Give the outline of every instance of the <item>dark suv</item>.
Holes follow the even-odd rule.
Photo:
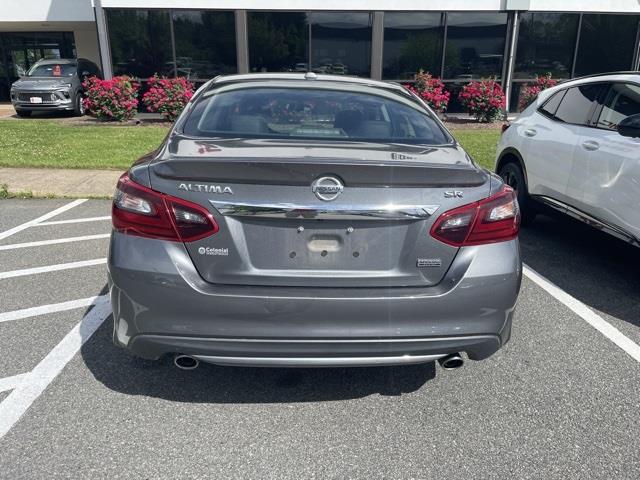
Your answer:
[[[24,117],[30,116],[33,111],[71,111],[76,115],[84,115],[84,109],[82,99],[82,83],[86,77],[93,76],[101,77],[100,69],[91,61],[84,59],[46,59],[36,62],[25,76],[13,83],[10,94],[12,104],[19,116]]]

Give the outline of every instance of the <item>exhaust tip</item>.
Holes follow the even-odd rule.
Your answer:
[[[193,370],[199,367],[199,363],[200,363],[198,359],[187,355],[176,355],[174,358],[174,365],[178,368],[182,370]]]
[[[464,360],[459,353],[454,353],[456,354],[451,354],[437,360],[443,369],[448,370],[453,370],[462,367],[464,364]]]

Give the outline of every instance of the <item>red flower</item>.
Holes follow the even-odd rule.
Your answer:
[[[431,74],[422,70],[414,75],[414,85],[404,85],[407,89],[418,96],[434,110],[440,112],[444,112],[447,108],[450,97],[450,93],[444,89],[444,83],[439,79],[433,78]]]
[[[477,81],[466,84],[458,95],[458,99],[478,121],[494,121],[500,117],[505,106],[505,96],[500,84],[493,79]]]
[[[142,100],[149,111],[161,113],[166,118],[171,121],[175,121],[193,95],[193,84],[186,79],[182,77],[168,79],[155,76],[148,79],[149,90],[143,95]]]
[[[119,76],[109,80],[101,80],[95,77],[89,77],[83,83],[84,91],[85,95],[84,104],[88,114],[92,115],[101,120],[109,120],[124,121],[132,118],[135,114],[138,103],[137,96],[138,84],[133,81],[130,77],[124,76]]]
[[[540,92],[546,89],[557,85],[558,81],[551,78],[551,73],[547,73],[546,75],[536,77],[536,83],[532,85],[525,85],[520,92],[519,109],[524,110],[527,106],[533,102]]]

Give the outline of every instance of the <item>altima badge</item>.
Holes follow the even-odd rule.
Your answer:
[[[194,192],[215,193],[220,193],[233,194],[232,189],[228,186],[201,184],[183,183],[178,184],[178,190],[182,190]]]
[[[338,178],[331,176],[327,176],[316,179],[311,185],[312,191],[318,199],[325,201],[331,201],[338,197],[342,192],[344,188],[343,184]]]

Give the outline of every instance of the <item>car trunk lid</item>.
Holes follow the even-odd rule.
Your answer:
[[[433,286],[443,278],[458,249],[431,238],[429,231],[439,213],[484,198],[489,194],[488,174],[474,165],[458,146],[427,147],[356,143],[338,146],[330,143],[313,145],[294,141],[235,140],[197,141],[178,137],[170,141],[165,152],[149,168],[153,189],[200,204],[211,211],[221,230],[214,235],[186,245],[197,269],[205,280],[219,284],[291,286],[368,287]],[[344,187],[338,192],[334,186],[340,184]]]

